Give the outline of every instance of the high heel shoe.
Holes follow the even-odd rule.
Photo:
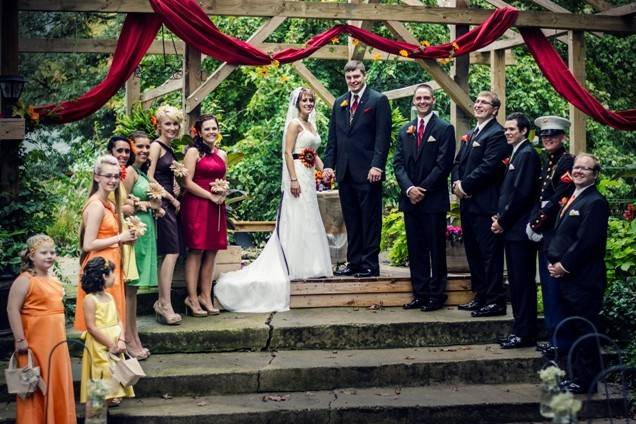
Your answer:
[[[167,325],[178,325],[182,321],[182,317],[178,314],[174,313],[170,314],[163,305],[160,301],[156,301],[153,306],[153,308],[156,314],[156,319],[159,323]]]
[[[188,315],[188,310],[189,310],[193,317],[207,317],[208,313],[199,306],[197,310],[192,303],[190,298],[186,297],[184,301],[184,303],[186,307],[186,315]]]
[[[207,311],[207,315],[219,315],[221,311],[213,306],[211,306],[207,305],[199,295],[198,299],[199,303],[204,310]]]

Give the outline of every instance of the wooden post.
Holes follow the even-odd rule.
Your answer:
[[[583,31],[568,31],[568,63],[570,71],[581,84],[585,83],[586,76],[585,69],[585,40]],[[586,115],[571,104],[569,106],[569,112],[571,124],[570,131],[570,152],[574,154],[586,151]]]
[[[186,102],[191,93],[192,93],[200,86],[202,81],[201,66],[201,52],[195,49],[191,45],[186,45],[183,63],[183,81],[182,100],[183,110],[186,111]],[[182,132],[187,133],[194,124],[196,120],[201,114],[201,108],[199,104],[202,99],[195,99],[198,105],[189,112],[187,114],[187,118],[182,127]]]
[[[455,127],[456,139],[458,143],[462,135],[468,132],[471,127],[471,122],[472,116],[460,107],[451,98],[450,107],[450,117],[452,125]],[[468,54],[455,58],[451,71],[451,75],[454,80],[464,91],[469,92],[469,82],[468,84],[470,58]],[[467,25],[450,25],[450,38],[454,39],[468,32],[470,27]],[[457,8],[467,8],[469,5],[469,0],[452,0],[450,6],[454,6]]]
[[[18,75],[18,9],[17,2],[13,1],[0,1],[0,75]],[[0,137],[0,192],[6,192],[14,195],[18,193],[19,187],[19,183],[18,179],[20,162],[19,157],[19,150],[22,139],[24,136],[24,125],[22,124],[22,130],[17,132],[12,132],[6,136],[12,139],[1,139],[5,137]],[[3,126],[10,127],[6,122]]]
[[[501,101],[501,105],[498,112],[497,119],[502,125],[504,123],[506,115],[506,87],[505,50],[494,50],[490,52],[491,90],[498,95]]]
[[[141,101],[140,82],[140,78],[135,71],[126,82],[125,85],[125,98],[126,114],[130,115],[132,111],[134,105],[137,104]]]

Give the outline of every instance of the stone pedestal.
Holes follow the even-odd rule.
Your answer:
[[[465,273],[469,272],[469,269],[464,246],[462,242],[456,242],[452,244],[447,240],[446,245],[447,268],[449,273]]]
[[[347,236],[339,198],[339,194],[338,190],[330,190],[317,193],[318,204],[325,229],[329,245],[332,264],[334,265],[346,262],[347,244]]]

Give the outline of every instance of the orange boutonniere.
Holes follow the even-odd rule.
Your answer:
[[[416,128],[414,125],[410,125],[406,130],[407,134],[411,135],[415,134]]]
[[[156,116],[152,116],[150,119],[150,121],[153,126],[153,127],[157,128],[158,124],[158,122]]]
[[[504,159],[503,158],[502,162],[506,167],[510,165],[510,157],[508,157]]]
[[[562,183],[569,184],[573,182],[573,180],[569,171],[566,171],[560,178],[560,180]]]
[[[464,143],[468,142],[470,138],[469,134],[465,134],[461,137],[460,141],[463,143]]]
[[[344,108],[348,106],[349,104],[347,99],[345,99],[340,103],[340,107]]]

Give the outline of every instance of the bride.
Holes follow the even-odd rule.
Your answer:
[[[240,270],[222,274],[217,281],[214,293],[224,309],[239,312],[267,312],[288,310],[290,301],[290,280],[333,276],[326,234],[319,211],[315,187],[315,169],[322,170],[323,164],[316,152],[320,145],[320,137],[317,132],[315,122],[315,97],[311,90],[300,87],[291,92],[283,139],[282,198],[277,217],[275,230],[258,258],[251,264]]]

